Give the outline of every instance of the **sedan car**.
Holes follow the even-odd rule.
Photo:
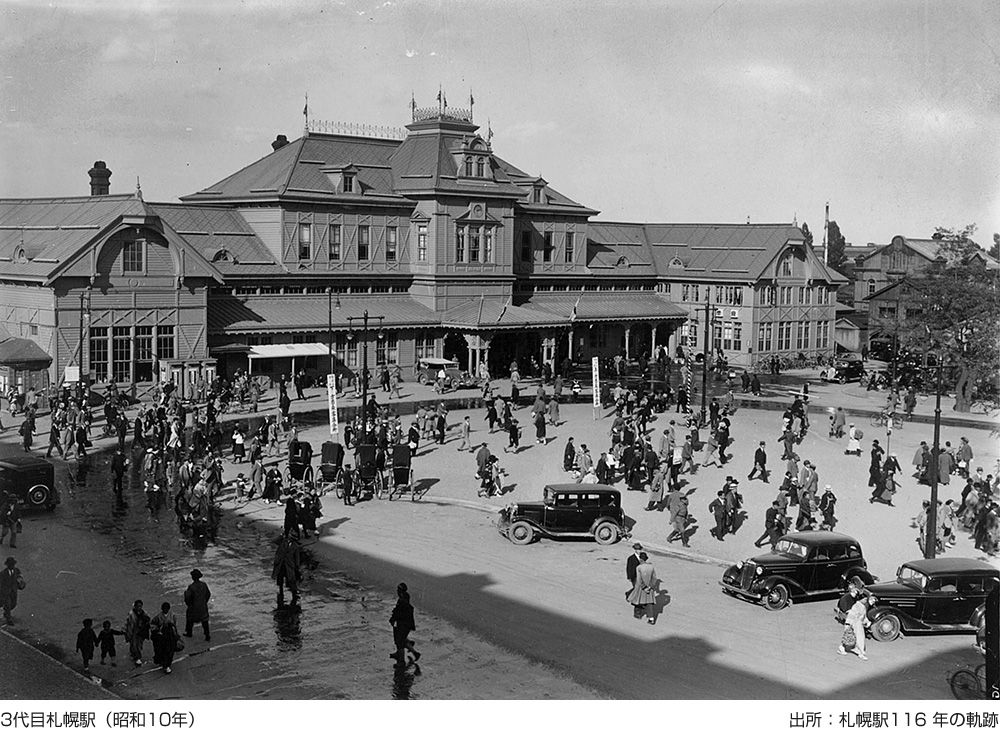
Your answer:
[[[0,499],[5,499],[10,496],[15,496],[22,511],[36,509],[53,510],[60,501],[59,493],[54,483],[54,468],[51,462],[42,458],[26,454],[15,454],[0,459]]]
[[[868,611],[873,639],[884,642],[895,640],[902,633],[975,633],[984,622],[987,595],[997,586],[1000,571],[984,562],[967,558],[938,558],[911,561],[899,566],[895,581],[877,584],[868,589],[877,601]]]
[[[786,534],[778,540],[772,552],[738,562],[726,570],[720,583],[725,593],[761,603],[769,610],[781,610],[797,597],[839,596],[852,576],[858,576],[864,585],[873,584],[875,579],[868,573],[860,545],[855,539],[839,532],[825,531],[806,531]]]
[[[830,369],[821,371],[820,376],[821,380],[843,384],[850,381],[861,381],[865,376],[865,371],[864,364],[861,360],[847,359],[836,359]]]
[[[600,545],[610,545],[629,535],[626,529],[619,491],[611,486],[592,484],[550,484],[545,487],[542,501],[510,504],[501,511],[497,524],[498,530],[514,544],[525,545],[531,543],[539,534],[557,538],[571,536],[592,536]]]
[[[415,372],[415,380],[422,385],[433,385],[436,381],[440,372],[444,370],[444,389],[455,389],[475,385],[475,380],[466,372],[462,371],[456,361],[433,357],[426,357],[418,360]]]

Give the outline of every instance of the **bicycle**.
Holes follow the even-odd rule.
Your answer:
[[[903,418],[897,413],[893,412],[891,413],[883,410],[874,413],[870,418],[870,425],[873,427],[888,427],[891,419],[891,427],[898,430],[903,428]]]
[[[981,700],[989,698],[986,677],[986,666],[984,662],[974,670],[960,669],[949,676],[949,686],[954,697],[959,700]]]

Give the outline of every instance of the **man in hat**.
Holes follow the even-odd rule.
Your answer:
[[[764,441],[760,441],[759,446],[754,455],[754,466],[748,475],[748,480],[752,480],[759,473],[761,481],[768,484],[768,472],[766,468],[767,460]]]
[[[203,629],[206,642],[210,640],[210,636],[208,602],[211,597],[210,588],[202,581],[203,573],[195,567],[191,572],[192,583],[188,586],[184,594],[184,600],[186,607],[186,619],[185,636],[192,637],[192,631],[195,623],[200,623]]]
[[[819,503],[819,508],[824,518],[821,528],[832,531],[836,523],[835,512],[835,506],[837,499],[834,493],[831,485],[827,484]]]
[[[3,609],[4,618],[7,624],[13,624],[13,619],[11,613],[17,604],[18,591],[24,589],[24,581],[20,571],[16,566],[17,561],[12,556],[5,559],[5,568],[0,573],[0,605]]]
[[[643,550],[643,546],[637,542],[632,545],[633,549],[633,553],[627,558],[626,565],[626,575],[631,587],[624,593],[627,600],[629,595],[634,588],[636,579],[636,573],[640,560],[639,555]]]
[[[967,437],[963,436],[961,439],[961,444],[957,453],[957,463],[960,475],[964,478],[968,479],[971,471],[971,461],[974,456],[971,446]]]

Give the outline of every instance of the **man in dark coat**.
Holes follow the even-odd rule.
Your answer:
[[[639,555],[643,550],[641,543],[633,543],[633,553],[630,554],[626,562],[626,575],[631,587],[626,590],[625,595],[626,600],[633,589],[635,585],[637,568],[640,562]]]
[[[722,541],[726,532],[726,495],[725,491],[721,490],[717,493],[717,498],[712,500],[709,506],[709,512],[713,514],[715,521],[715,527],[710,530],[713,536]]]
[[[194,624],[199,622],[203,629],[206,642],[210,640],[209,616],[208,603],[211,596],[209,587],[201,580],[203,576],[200,570],[196,568],[191,571],[192,582],[187,588],[184,594],[184,600],[186,607],[186,619],[185,636],[191,637]]]
[[[754,455],[754,466],[748,476],[748,480],[751,480],[759,473],[761,481],[768,484],[768,472],[766,468],[767,458],[765,448],[765,442],[761,441]]]
[[[414,663],[420,659],[420,653],[416,651],[414,641],[409,639],[410,632],[415,630],[414,611],[410,601],[407,585],[401,582],[397,587],[397,594],[398,598],[389,620],[393,628],[393,636],[396,649],[390,656],[395,658],[399,666],[405,664],[406,650],[412,654]]]
[[[881,473],[883,451],[878,440],[874,440],[872,444],[870,470],[870,477],[867,485],[870,487],[877,485],[880,479]]]
[[[564,452],[563,461],[564,471],[571,471],[575,462],[576,456],[576,451],[573,443],[575,438],[569,436]]]
[[[0,605],[3,609],[3,614],[7,624],[13,624],[13,619],[11,613],[17,604],[19,590],[23,589],[23,579],[20,571],[16,566],[16,560],[12,556],[5,559],[5,567],[0,573]]]
[[[127,465],[127,461],[122,447],[118,447],[113,456],[110,465],[111,470],[113,474],[113,491],[117,497],[121,497],[123,490],[123,478]]]
[[[273,561],[272,576],[276,581],[278,588],[277,602],[279,606],[284,605],[284,586],[287,584],[292,594],[292,606],[297,604],[299,597],[299,591],[298,584],[301,579],[300,558],[301,548],[297,531],[287,531],[280,539]]]
[[[754,543],[755,547],[762,547],[765,539],[769,540],[772,550],[783,533],[784,519],[780,512],[780,503],[776,499],[767,510],[765,517],[765,531]]]

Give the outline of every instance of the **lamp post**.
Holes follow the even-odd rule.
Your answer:
[[[333,335],[332,318],[334,305],[333,302],[333,287],[327,287],[328,305],[328,375],[335,375],[334,370],[334,357],[333,348],[334,340]],[[336,302],[336,308],[339,310],[341,306],[339,295]]]
[[[379,336],[382,336],[384,316],[370,316],[366,309],[361,316],[348,316],[350,331],[348,337],[350,341],[354,337],[353,320],[362,320],[362,331],[360,339],[362,343],[362,395],[361,428],[358,434],[359,439],[364,443],[367,430],[367,422],[368,366],[368,327],[369,319],[379,319]]]
[[[713,310],[710,300],[710,294],[711,286],[706,286],[706,300],[704,308],[695,310],[705,310],[705,324],[703,344],[702,379],[701,412],[702,421],[706,419],[707,397],[707,382],[708,366],[710,351],[710,339],[713,322]]]
[[[925,531],[924,554],[925,558],[932,559],[936,557],[936,539],[939,476],[940,432],[942,382],[942,370],[946,367],[955,367],[951,365],[945,365],[941,362],[941,358],[937,356],[933,446],[931,451],[930,474],[931,491],[930,508],[928,512]]]

